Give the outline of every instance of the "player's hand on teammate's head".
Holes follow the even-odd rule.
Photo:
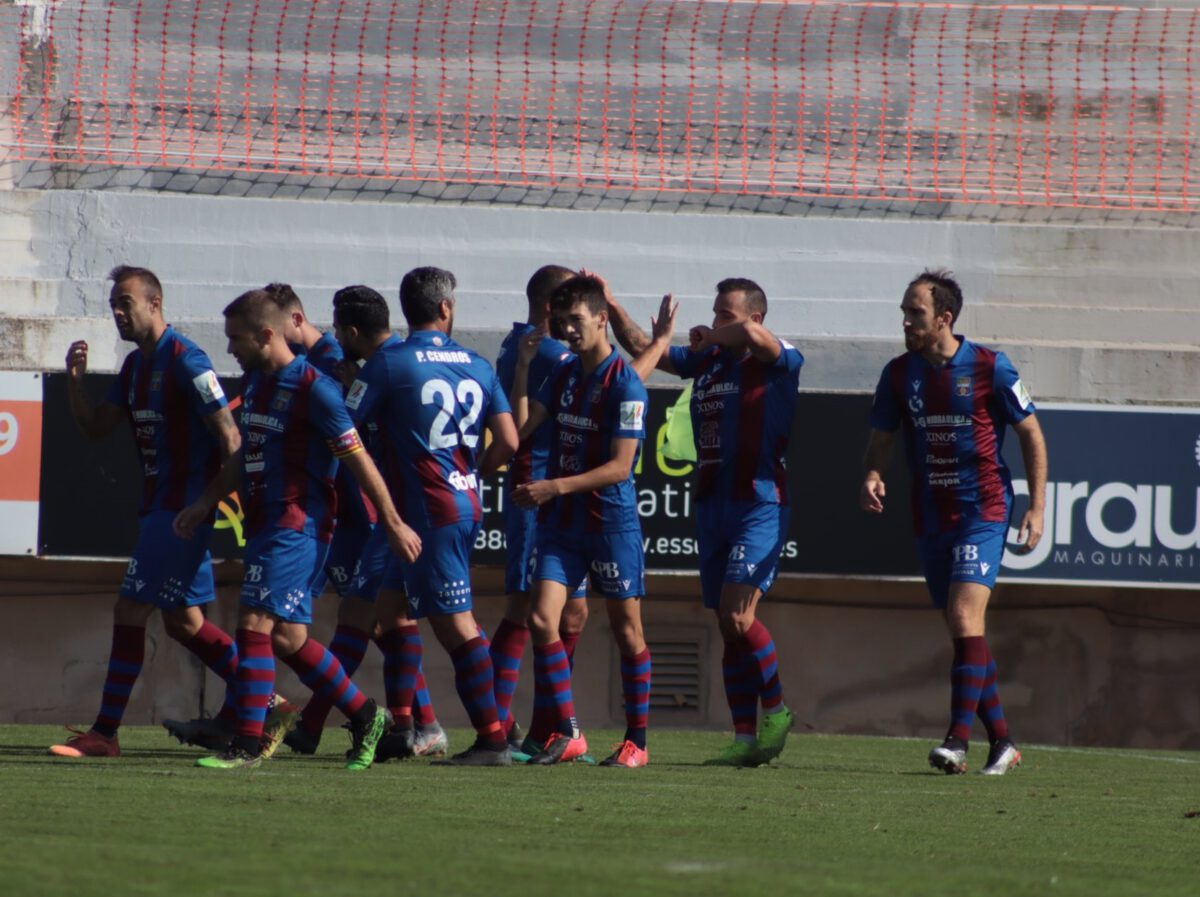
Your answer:
[[[708,344],[707,340],[713,329],[706,325],[696,325],[689,330],[689,346],[692,351],[700,351],[707,348]]]
[[[661,301],[657,316],[651,316],[651,330],[653,339],[665,338],[669,339],[673,332],[679,304],[673,300],[673,294],[665,294]]]
[[[589,269],[583,268],[579,268],[579,276],[584,277],[589,277],[595,279],[602,287],[606,303],[613,306],[616,302],[615,298],[607,281],[604,277]]]
[[[71,343],[66,356],[66,371],[73,379],[80,379],[87,370],[88,354],[88,345],[86,341],[81,340]]]

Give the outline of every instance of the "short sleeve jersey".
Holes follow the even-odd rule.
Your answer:
[[[1037,410],[1014,367],[1004,354],[960,338],[960,348],[946,364],[934,367],[917,352],[909,352],[892,360],[884,369],[875,394],[870,420],[872,428],[892,433],[903,425],[908,464],[913,479],[912,512],[917,535],[929,535],[951,531],[975,522],[1008,522],[1013,494],[1010,472],[1001,454],[1006,425],[1018,423]]]
[[[694,379],[691,407],[693,430],[697,445],[698,501],[766,502],[783,505],[789,504],[786,457],[798,394],[798,382],[804,359],[799,350],[781,339],[781,353],[774,363],[766,364],[749,353],[715,347],[696,353],[685,347],[671,347],[669,359],[681,377]]]
[[[242,496],[248,537],[258,535],[272,527],[297,531],[327,542],[331,540],[336,509],[334,482],[339,459],[364,449],[343,401],[339,385],[299,356],[271,376],[251,370],[243,380],[243,407],[240,420],[243,442]]]
[[[546,478],[553,428],[546,423],[520,446],[509,465],[510,474],[505,480],[505,491],[509,493],[514,486]],[[527,383],[530,396],[536,396],[557,365],[569,358],[571,354],[564,344],[551,338],[544,338],[530,364]],[[497,374],[504,392],[511,397],[521,340],[536,329],[535,325],[515,322],[512,330],[503,341],[496,363]],[[515,504],[505,501],[506,509],[515,508]]]
[[[131,422],[142,465],[143,487],[139,516],[158,510],[180,510],[198,498],[220,467],[220,445],[203,420],[228,404],[208,356],[194,343],[168,326],[148,359],[139,349],[128,354],[105,400],[127,412]]]
[[[352,472],[346,466],[341,466],[336,477],[335,486],[337,497],[337,513],[339,525],[349,521],[372,525],[376,522],[376,510],[369,500],[364,496]],[[323,333],[320,339],[309,349],[299,346],[290,346],[297,355],[303,355],[307,361],[325,375],[340,383],[337,377],[337,366],[345,357],[340,345],[331,333]],[[366,434],[359,434],[365,439]]]
[[[512,411],[490,362],[436,330],[416,330],[405,341],[386,344],[367,361],[347,395],[347,404],[360,426],[372,421],[378,422],[378,450],[391,495],[406,522],[419,531],[462,522],[480,521],[483,513],[477,460],[484,447],[483,433],[486,422],[495,415]]]
[[[614,350],[590,375],[583,372],[581,358],[572,354],[556,367],[534,398],[547,409],[553,429],[547,476],[553,478],[573,476],[593,469],[612,459],[612,441],[617,438],[644,440],[648,395],[640,377]],[[539,526],[549,526],[565,534],[629,532],[640,529],[633,472],[623,481],[592,491],[559,496],[541,507],[538,518]]]

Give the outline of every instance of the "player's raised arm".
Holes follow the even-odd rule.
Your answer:
[[[110,434],[125,416],[124,410],[108,401],[93,405],[87,397],[83,387],[84,378],[87,370],[88,354],[88,343],[81,340],[71,344],[66,357],[67,389],[71,412],[81,430],[89,439],[98,440]]]
[[[784,348],[781,340],[762,324],[752,320],[747,320],[714,328],[703,326],[693,327],[689,333],[689,343],[693,351],[702,351],[714,345],[736,350],[747,350],[757,359],[767,364],[772,364],[777,361]]]
[[[677,376],[677,372],[667,353],[669,345],[669,334],[666,346],[662,347],[653,364],[644,365],[637,360],[652,347],[653,339],[644,333],[614,296],[606,280],[588,269],[581,269],[581,276],[595,277],[603,286],[609,319],[614,335],[621,346],[635,361],[634,366],[644,382],[651,371],[657,369]],[[664,297],[657,320],[661,323],[664,319],[663,307],[668,307],[669,295]],[[675,316],[678,306],[676,302],[670,313],[670,325],[673,330]],[[648,369],[643,372],[643,365]]]
[[[663,296],[657,316],[651,318],[652,337],[644,350],[633,358],[631,364],[643,382],[647,381],[652,372],[659,366],[660,362],[667,357],[679,305],[670,293]]]
[[[242,461],[241,448],[241,433],[228,406],[223,406],[204,418],[205,427],[216,437],[221,455],[221,465],[216,474],[196,501],[181,510],[173,520],[173,530],[180,538],[191,539],[199,525],[205,521],[221,499],[238,489]]]
[[[1012,426],[1020,443],[1028,485],[1030,504],[1022,518],[1018,533],[1019,551],[1023,553],[1032,551],[1039,543],[1044,531],[1044,520],[1048,471],[1048,451],[1042,430],[1035,414],[1030,415]]]
[[[511,413],[503,412],[491,416],[487,422],[487,427],[493,437],[480,458],[478,468],[480,475],[489,476],[510,460],[519,445],[518,432]]]
[[[884,506],[883,500],[886,495],[884,475],[890,464],[894,446],[895,434],[887,431],[872,429],[864,459],[864,478],[860,491],[860,505],[862,509],[871,513],[882,513]]]

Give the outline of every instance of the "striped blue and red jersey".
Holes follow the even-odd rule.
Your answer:
[[[553,429],[547,477],[552,479],[577,475],[593,469],[613,459],[613,439],[635,439],[640,441],[633,465],[634,469],[646,431],[645,424],[648,396],[640,377],[614,350],[593,372],[584,374],[580,357],[571,354],[557,366],[533,398],[546,408]],[[540,507],[538,525],[553,527],[561,534],[614,533],[640,530],[633,470],[625,480],[592,491],[559,496]]]
[[[884,369],[877,387],[870,419],[873,429],[894,433],[902,424],[909,468],[913,479],[912,506],[914,526],[919,536],[953,531],[975,522],[1008,522],[1011,511],[1013,492],[1010,472],[1001,454],[1006,425],[1019,423],[1036,410],[1013,365],[1004,354],[961,338],[956,355],[943,365],[933,366],[920,354],[912,351],[893,359]]]
[[[781,352],[774,363],[765,363],[748,352],[713,347],[697,353],[680,346],[670,348],[669,358],[679,376],[694,379],[691,409],[693,432],[697,446],[697,499],[701,501],[765,502],[783,505],[789,504],[786,458],[797,399],[800,372],[805,360],[793,345],[780,339]]]
[[[228,403],[208,357],[200,347],[168,326],[149,357],[138,349],[128,354],[105,400],[128,412],[142,464],[143,488],[139,516],[158,510],[180,510],[198,498],[221,466],[219,443],[204,421]]]
[[[514,486],[546,478],[553,428],[545,423],[520,445],[509,464],[509,475],[505,480],[505,492],[509,494]],[[557,366],[572,354],[561,341],[547,337],[542,340],[537,353],[530,362],[527,382],[530,396],[535,396]],[[514,322],[512,331],[505,337],[496,361],[497,374],[504,392],[511,398],[521,340],[537,328],[534,324]],[[517,506],[505,501],[506,510]]]
[[[349,523],[353,524],[374,525],[377,518],[377,512],[370,500],[363,494],[359,485],[350,470],[344,466],[339,469],[335,482],[337,497],[337,514],[339,525]],[[343,349],[331,333],[323,333],[320,338],[311,348],[295,345],[290,345],[294,353],[302,356],[322,373],[340,383],[337,367],[344,359]],[[366,433],[360,435],[366,440]]]
[[[510,404],[490,363],[437,330],[415,330],[403,341],[389,342],[370,357],[347,395],[347,404],[359,425],[374,421],[378,424],[378,453],[383,459],[382,470],[393,500],[407,524],[420,531],[463,522],[480,522],[483,513],[477,461],[484,448],[484,427],[497,414],[511,413]]]
[[[250,370],[243,380],[243,404],[240,420],[243,444],[242,499],[248,539],[272,527],[298,531],[328,543],[332,537],[336,507],[334,481],[338,468],[338,459],[364,449],[343,400],[340,386],[302,358],[298,357],[272,375]]]

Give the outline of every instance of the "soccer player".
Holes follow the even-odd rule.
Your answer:
[[[235,719],[237,650],[229,635],[204,618],[201,607],[215,598],[209,543],[214,519],[211,512],[196,524],[192,538],[181,538],[172,531],[173,517],[203,491],[224,462],[235,468],[240,436],[208,356],[196,345],[164,322],[163,293],[159,279],[146,268],[119,266],[108,275],[113,282],[109,303],[120,337],[138,347],[125,358],[118,377],[103,403],[93,407],[83,390],[89,347],[83,340],[71,344],[66,359],[68,392],[72,413],[83,432],[91,439],[105,438],[125,418],[132,424],[143,471],[140,534],[115,604],[111,653],[98,716],[91,729],[50,748],[52,754],[67,757],[114,757],[120,754],[117,730],[143,664],[146,623],[155,609],[161,610],[166,632],[190,650],[227,683],[226,701],[218,719],[223,725]]]
[[[996,666],[985,635],[985,613],[1003,556],[1013,499],[1012,477],[1000,453],[1006,425],[1012,425],[1019,440],[1029,486],[1030,504],[1021,521],[1017,540],[1025,551],[1034,549],[1042,537],[1048,464],[1045,442],[1028,392],[1005,354],[978,345],[952,332],[963,303],[961,288],[947,271],[925,271],[908,285],[901,304],[906,353],[887,363],[876,389],[859,504],[869,513],[884,512],[885,482],[897,429],[903,426],[909,468],[913,480],[912,510],[923,571],[934,606],[942,610],[953,644],[950,726],[945,741],[930,752],[929,764],[949,774],[965,773],[972,720],[979,714],[991,744],[983,774],[1002,775],[1020,763],[1021,755],[1011,738],[998,691]]]
[[[419,559],[403,565],[393,556],[385,569],[379,600],[384,607],[401,607],[406,598],[411,618],[425,617],[454,664],[456,688],[478,737],[468,749],[443,761],[454,765],[509,766],[512,757],[496,710],[493,669],[488,644],[473,616],[469,558],[483,514],[479,481],[509,460],[517,446],[517,434],[507,399],[489,362],[452,340],[456,280],[451,272],[435,267],[420,267],[406,273],[400,285],[400,301],[410,332],[401,345],[374,353],[351,388],[346,402],[359,421],[376,421],[387,460],[384,469],[393,495],[424,544]],[[420,633],[414,625],[401,659],[398,727],[411,703],[420,667]],[[485,443],[484,429],[491,433],[490,445]]]
[[[651,658],[642,629],[640,604],[644,591],[644,557],[633,472],[645,433],[646,390],[636,370],[622,359],[607,339],[606,283],[596,276],[579,275],[559,285],[552,294],[551,309],[558,329],[574,354],[559,364],[530,400],[528,393],[530,364],[540,347],[542,332],[531,333],[522,343],[513,389],[523,441],[547,421],[552,421],[553,432],[547,477],[517,486],[512,497],[524,508],[540,507],[533,564],[533,600],[530,618],[535,660],[535,706],[554,709],[556,729],[531,763],[550,764],[574,760],[586,754],[587,743],[575,716],[571,683],[572,674],[559,633],[560,618],[569,592],[589,573],[592,588],[604,595],[609,620],[621,657],[621,672],[627,727],[621,743],[602,765],[632,768],[646,765]],[[642,357],[651,367],[669,344],[676,308],[667,296],[654,327],[654,338]]]
[[[352,677],[362,662],[376,628],[375,598],[379,587],[363,590],[355,586],[368,544],[376,556],[389,554],[386,532],[382,529],[372,542],[376,519],[375,508],[363,494],[349,468],[341,466],[336,479],[337,510],[335,531],[323,569],[312,589],[315,600],[331,582],[340,599],[337,628],[328,648]],[[309,321],[300,298],[289,284],[273,283],[265,286],[287,317],[284,334],[290,348],[323,373],[348,387],[356,377],[358,359],[369,357],[375,346],[367,343],[363,348],[366,354],[346,353],[335,333],[323,333]],[[421,719],[416,741],[397,752],[385,735],[375,755],[378,761],[394,755],[441,755],[448,744],[445,732],[438,723],[422,676],[413,710]],[[332,704],[327,696],[314,695],[301,711],[297,727],[281,736],[295,752],[314,755]],[[335,317],[340,300],[347,300],[359,308],[370,308],[371,320],[383,327],[375,335],[380,343],[391,337],[387,304],[377,292],[363,285],[340,290],[334,297]],[[391,639],[385,632],[378,643],[385,656],[385,689],[390,695],[387,661]],[[407,615],[404,607],[397,612],[402,618]]]
[[[539,754],[556,726],[550,708],[536,706],[528,735],[523,739],[511,711],[523,655],[530,636],[527,621],[530,609],[530,562],[534,546],[537,511],[520,507],[511,497],[514,486],[545,478],[552,433],[550,425],[542,425],[522,444],[511,461],[504,483],[503,506],[507,550],[505,576],[506,610],[491,640],[491,656],[495,673],[497,709],[511,746],[530,756]],[[559,265],[548,265],[538,269],[527,283],[528,318],[525,323],[516,322],[503,342],[495,365],[501,385],[511,399],[521,341],[532,332],[548,330],[550,318],[550,297],[554,289],[577,273]],[[569,663],[573,663],[574,650],[588,617],[586,578],[567,600],[560,624],[560,635]],[[537,353],[531,361],[528,382],[541,384],[553,368],[570,354],[564,343],[548,337],[539,341]]]
[[[774,641],[766,626],[756,616],[757,606],[775,580],[791,514],[785,463],[803,357],[797,349],[764,327],[768,299],[760,286],[747,278],[728,278],[717,284],[713,325],[691,328],[688,347],[674,347],[657,362],[660,370],[694,380],[691,414],[698,452],[697,525],[701,585],[704,605],[715,612],[724,641],[723,678],[735,734],[734,741],[707,765],[756,767],[780,755],[795,718],[784,702]],[[608,299],[617,338],[629,352],[641,352],[648,341],[610,293]],[[758,727],[759,702],[764,714]]]
[[[347,464],[373,504],[395,550],[411,560],[421,551],[420,538],[401,520],[345,409],[339,385],[292,352],[285,338],[286,317],[269,292],[257,289],[241,295],[224,310],[228,350],[247,374],[243,382],[241,493],[246,516],[245,578],[239,599],[238,733],[227,750],[196,762],[203,767],[227,770],[259,765],[267,698],[274,686],[276,655],[289,665],[307,687],[328,697],[351,720],[352,746],[345,765],[352,770],[366,769],[373,763],[375,746],[385,730],[387,713],[359,691],[330,651],[307,635],[312,618],[311,586],[322,567],[333,531],[334,479],[339,463]],[[176,519],[176,528],[185,532],[237,483],[218,481]]]

